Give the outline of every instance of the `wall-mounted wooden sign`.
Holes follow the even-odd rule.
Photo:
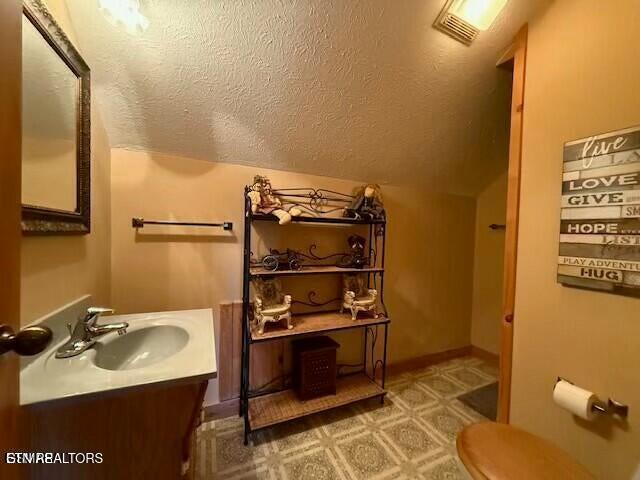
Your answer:
[[[629,129],[607,133],[567,143],[564,147],[559,258],[558,263],[558,281],[566,285],[603,290],[640,296],[640,126]]]

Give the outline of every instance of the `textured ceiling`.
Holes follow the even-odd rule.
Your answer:
[[[83,53],[92,69],[92,78],[112,146],[156,151],[189,157],[384,183],[409,184],[462,194],[475,194],[505,167],[509,86],[509,75],[495,68],[495,62],[520,26],[548,0],[511,0],[492,28],[468,48],[431,27],[445,1],[441,0],[141,0],[142,12],[150,22],[148,29],[135,35],[108,21],[98,7],[98,0],[66,0]]]

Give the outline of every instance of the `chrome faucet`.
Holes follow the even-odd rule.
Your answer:
[[[67,324],[70,335],[70,339],[58,349],[55,355],[56,358],[69,358],[80,354],[93,346],[96,342],[96,338],[101,336],[110,332],[116,332],[120,335],[124,334],[129,326],[127,322],[98,325],[97,321],[102,314],[110,314],[114,313],[114,309],[95,307],[89,307],[84,317],[79,318],[73,329],[71,323]]]

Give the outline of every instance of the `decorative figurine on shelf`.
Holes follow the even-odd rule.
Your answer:
[[[355,197],[350,206],[345,208],[344,216],[348,218],[370,220],[383,220],[385,217],[385,212],[382,201],[380,186],[376,184],[367,184],[355,190],[354,197]]]
[[[345,274],[343,277],[343,302],[340,311],[342,314],[346,308],[351,311],[352,320],[356,320],[358,311],[373,312],[374,318],[378,318],[377,307],[377,299],[378,293],[376,289],[367,289],[365,286],[364,275],[360,274]]]
[[[282,200],[274,193],[270,182],[267,177],[256,175],[248,193],[249,198],[251,202],[251,209],[252,213],[274,214],[279,220],[279,224],[283,225],[291,222],[293,216],[297,216],[303,212],[296,206],[291,207],[288,211],[283,208]]]
[[[301,260],[298,253],[294,250],[287,248],[286,252],[282,253],[275,249],[270,249],[270,253],[262,258],[262,265],[264,269],[269,271],[288,270],[294,270],[296,271],[301,269]]]
[[[351,251],[350,254],[345,254],[338,264],[339,267],[344,268],[356,268],[361,269],[368,265],[368,259],[364,254],[366,241],[365,238],[359,235],[352,235],[348,237],[348,242]]]
[[[287,329],[292,329],[291,316],[290,312],[292,301],[291,295],[283,295],[281,285],[278,279],[274,278],[259,279],[253,281],[255,290],[254,303],[254,317],[256,324],[258,335],[263,335],[265,324],[269,322],[279,322],[286,320]]]

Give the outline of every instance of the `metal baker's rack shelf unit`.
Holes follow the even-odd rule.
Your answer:
[[[379,398],[382,403],[385,395],[386,365],[389,317],[384,301],[384,273],[386,233],[386,219],[350,218],[339,216],[355,197],[337,192],[318,189],[287,189],[273,190],[282,200],[299,207],[303,214],[293,217],[291,225],[277,228],[301,228],[310,224],[343,227],[335,229],[343,234],[356,227],[367,232],[366,264],[360,268],[347,268],[338,265],[313,263],[294,269],[271,269],[252,261],[252,237],[254,228],[262,228],[261,224],[278,222],[278,218],[272,214],[251,213],[250,187],[245,187],[244,234],[241,389],[240,394],[240,415],[244,420],[244,442],[246,446],[252,432],[309,415],[371,398]],[[251,390],[250,375],[252,346],[260,343],[307,337],[315,335],[355,329],[362,330],[362,364],[348,366],[357,368],[337,377],[336,394],[303,401],[299,399],[293,389],[284,387],[266,392]],[[340,313],[337,309],[327,311],[325,307],[329,302],[319,303],[314,301],[315,292],[309,292],[308,301],[297,302],[310,307],[318,307],[318,311],[293,315],[293,328],[289,330],[285,327],[265,329],[261,335],[254,328],[251,312],[250,286],[252,279],[276,276],[295,282],[297,276],[333,275],[340,279],[344,273],[358,273],[366,276],[367,286],[378,290],[378,316],[363,315],[354,320],[349,312]],[[314,244],[303,257],[316,259],[329,258],[315,256]]]

